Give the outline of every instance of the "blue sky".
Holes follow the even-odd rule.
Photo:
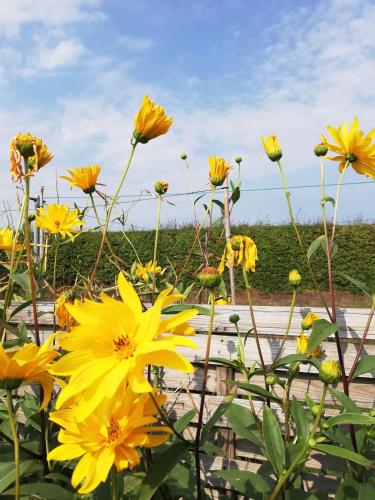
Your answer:
[[[285,171],[290,185],[318,184],[320,167],[311,150],[328,123],[336,125],[357,115],[365,131],[375,127],[375,6],[373,1],[350,0],[294,1],[219,0],[55,0],[3,0],[0,22],[0,155],[3,166],[7,168],[9,139],[19,131],[29,131],[43,138],[56,157],[33,180],[34,193],[43,184],[47,197],[56,198],[56,177],[65,173],[66,168],[90,164],[101,164],[103,191],[113,192],[128,154],[133,118],[145,93],[162,105],[175,120],[169,134],[138,148],[123,194],[137,194],[152,187],[155,179],[162,178],[170,182],[170,193],[187,191],[186,171],[178,155],[183,151],[188,153],[193,189],[207,189],[207,156],[223,156],[232,163],[237,155],[243,156],[242,185],[248,189],[279,187],[281,183],[278,172],[265,156],[259,141],[259,135],[277,132],[283,147]],[[250,191],[243,194],[234,214],[235,221],[285,222],[289,218],[281,191]],[[344,186],[339,220],[375,220],[373,197],[375,184]],[[319,189],[292,190],[292,201],[300,221],[317,221],[320,215]],[[162,222],[187,222],[192,220],[190,197],[177,197],[172,205],[163,205]],[[152,200],[132,205],[127,221],[140,227],[153,227],[155,214]],[[15,191],[8,175],[4,174],[0,187],[0,197],[15,208]],[[326,161],[327,181],[334,184],[338,180],[337,164]],[[58,181],[58,191],[62,201],[64,196],[81,195],[79,191],[70,191],[65,181]],[[363,182],[369,179],[349,171],[345,182]]]

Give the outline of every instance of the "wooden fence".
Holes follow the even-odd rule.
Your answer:
[[[197,350],[181,348],[180,352],[193,363],[196,368],[194,374],[187,375],[177,371],[167,369],[161,374],[163,390],[169,394],[168,409],[172,418],[178,418],[199,404],[203,373],[203,359],[205,351],[208,326],[208,315],[198,315],[190,322],[197,332],[195,339],[198,346]],[[215,443],[224,449],[223,457],[202,456],[205,480],[214,488],[211,492],[213,498],[217,497],[216,488],[231,488],[228,484],[210,474],[211,470],[231,468],[257,472],[264,459],[254,445],[238,437],[230,430],[227,420],[223,416],[215,429]],[[240,316],[239,326],[240,332],[244,334],[251,328],[248,308],[244,306],[222,306],[216,308],[210,356],[236,360],[237,344],[237,335],[234,325],[229,322],[229,316],[235,313]],[[278,349],[288,321],[289,307],[255,307],[255,315],[265,364],[271,363]],[[337,309],[337,320],[340,326],[339,334],[342,342],[346,370],[351,369],[368,316],[368,309]],[[334,492],[337,486],[336,472],[341,473],[346,471],[346,465],[341,461],[330,458],[315,452],[306,464],[313,471],[305,477],[307,487],[323,487],[325,491]],[[222,400],[228,389],[227,380],[243,380],[242,376],[231,369],[213,364],[209,365],[204,422],[210,417]],[[323,385],[318,379],[316,370],[313,366],[304,364],[300,368],[300,373],[292,385],[291,396],[303,401],[306,391],[315,402],[319,401]],[[375,406],[375,382],[372,374],[364,374],[351,384],[350,394],[360,407],[370,409]],[[296,353],[296,338],[301,332],[300,322],[310,309],[301,307],[295,310],[289,334],[285,344],[283,355]],[[38,307],[42,338],[49,337],[53,324],[53,303],[40,303]],[[259,359],[254,338],[250,335],[246,343],[245,354],[248,366]],[[375,354],[375,321],[368,333],[362,355]],[[333,338],[328,338],[323,345],[328,359],[337,359],[336,345]],[[28,329],[32,329],[32,311],[28,308],[17,314],[12,321],[24,320]],[[340,405],[330,394],[327,399],[327,407],[326,414],[336,414]],[[245,391],[239,389],[234,402],[247,407],[248,403]],[[271,404],[271,409],[282,420],[282,413],[279,406]],[[187,431],[190,437],[194,435],[196,417]],[[324,309],[314,308],[321,318],[328,319]],[[252,379],[255,384],[263,385],[263,376],[256,376]],[[261,410],[262,402],[254,400],[255,408]],[[285,371],[281,370],[277,374],[282,378]],[[343,390],[339,384],[338,389]]]

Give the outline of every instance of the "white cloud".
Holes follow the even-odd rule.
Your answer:
[[[120,44],[130,51],[139,52],[145,51],[151,48],[155,43],[152,39],[144,37],[140,37],[122,35],[122,36],[118,37],[118,43]]]
[[[80,58],[86,51],[85,47],[76,39],[66,39],[61,41],[52,47],[40,47],[36,54],[32,58],[31,68],[38,70],[52,70],[62,66],[71,65],[77,63]]]

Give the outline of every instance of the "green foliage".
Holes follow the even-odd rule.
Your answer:
[[[232,235],[241,234],[252,237],[257,246],[259,258],[256,271],[250,278],[253,285],[259,292],[289,292],[288,277],[290,269],[297,268],[302,276],[302,288],[312,288],[311,282],[307,267],[296,240],[293,229],[288,225],[273,226],[269,225],[241,225],[232,227]],[[337,226],[337,240],[338,252],[334,259],[334,280],[340,288],[358,293],[358,287],[344,276],[355,276],[358,281],[367,282],[370,277],[367,271],[375,268],[375,254],[372,249],[375,236],[375,225],[365,224]],[[60,248],[57,265],[58,285],[73,285],[77,274],[86,277],[93,266],[101,236],[100,232],[83,233],[72,243],[68,242]],[[181,269],[185,260],[181,256],[187,256],[195,237],[195,229],[191,225],[178,228],[162,228],[159,234],[158,263],[163,267],[172,265],[177,274]],[[127,236],[136,249],[142,262],[148,262],[153,252],[154,231],[149,230],[127,232]],[[114,252],[122,259],[124,270],[129,270],[136,257],[133,249],[121,232],[113,232],[108,235]],[[107,285],[113,285],[118,270],[106,247],[105,253],[98,271],[98,279]],[[209,249],[212,254],[210,265],[218,265],[225,243],[224,233],[221,227],[214,227],[211,233]],[[328,288],[325,254],[320,244],[312,255],[310,261],[323,288]],[[307,250],[313,241],[322,234],[322,226],[317,225],[301,225],[299,228]],[[203,262],[197,246],[187,267],[185,279],[192,281],[198,268]],[[53,248],[49,254],[48,274],[51,282],[53,263]],[[236,282],[239,288],[244,287],[243,280],[240,272],[236,269]],[[206,233],[202,231],[201,237],[203,242]],[[175,276],[171,276],[172,283]]]

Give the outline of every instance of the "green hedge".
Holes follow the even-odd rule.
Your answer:
[[[251,277],[254,287],[261,292],[279,292],[288,290],[288,276],[290,268],[297,268],[303,277],[302,284],[303,288],[312,288],[305,262],[301,255],[293,230],[289,225],[259,225],[253,226],[241,225],[232,228],[232,234],[240,234],[251,236],[257,245],[259,258],[256,271]],[[337,229],[337,240],[338,250],[333,263],[335,281],[340,288],[353,291],[358,291],[340,275],[344,272],[360,280],[365,280],[375,272],[375,225],[365,224],[340,225]],[[57,274],[59,285],[72,285],[78,273],[86,277],[92,268],[98,249],[101,236],[98,232],[80,234],[73,243],[64,243],[59,249]],[[161,230],[159,240],[158,263],[164,267],[172,264],[177,272],[181,267],[194,239],[195,229],[189,226],[178,228],[166,228]],[[151,259],[153,254],[154,231],[131,231],[126,234],[137,250],[141,260],[145,262]],[[121,233],[112,232],[108,235],[114,251],[126,264],[125,269],[129,269],[135,258],[134,251]],[[209,250],[211,254],[210,265],[217,265],[223,250],[225,242],[222,228],[212,229]],[[102,283],[109,285],[114,283],[117,272],[116,267],[110,262],[107,251],[101,262],[97,276]],[[323,287],[327,289],[327,276],[324,250],[320,247],[312,258],[312,264]],[[300,230],[307,249],[314,239],[322,234],[322,225],[301,225]],[[191,280],[202,263],[202,258],[198,251],[193,253],[185,278]],[[49,280],[52,275],[53,251],[51,251],[48,264]],[[237,272],[237,285],[243,287],[241,276]]]

